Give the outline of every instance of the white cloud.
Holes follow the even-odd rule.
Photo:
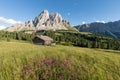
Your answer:
[[[82,24],[86,24],[85,20],[84,22],[83,20]]]
[[[13,25],[17,23],[23,23],[20,21],[16,21],[13,19],[7,19],[3,17],[0,17],[0,22]]]
[[[6,26],[2,25],[0,25],[0,30],[7,28]]]
[[[105,21],[96,20],[98,21],[95,22],[101,23],[105,23]]]

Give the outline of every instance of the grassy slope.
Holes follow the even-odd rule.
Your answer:
[[[37,46],[29,43],[25,43],[21,42],[22,43],[16,42],[0,42],[0,80],[43,80],[41,79],[50,80],[48,79],[53,80],[77,80],[75,79],[82,80],[120,80],[120,51],[107,50],[97,49],[80,48],[76,47],[62,46],[59,45],[50,47],[48,46]]]

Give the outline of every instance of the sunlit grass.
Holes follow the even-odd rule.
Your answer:
[[[109,50],[95,49],[83,48],[68,46],[63,46],[59,45],[53,46],[39,46],[28,43],[22,42],[0,42],[0,80],[120,80],[120,51]]]

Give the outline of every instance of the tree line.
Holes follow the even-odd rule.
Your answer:
[[[27,34],[23,32],[10,32],[0,31],[0,40],[5,40],[10,41],[12,39],[18,40],[31,41],[32,37],[33,38],[37,35],[45,35],[50,37],[53,38],[55,43],[64,45],[75,46],[83,47],[94,48],[109,49],[120,50],[120,39],[111,38],[96,34],[91,34],[93,33],[87,34],[83,34],[79,32],[71,31],[60,30],[58,31],[53,31],[49,30],[51,31],[40,31],[36,33],[32,34]]]
[[[50,31],[46,31],[45,35],[52,37],[56,42],[62,44],[62,42],[66,45],[70,45],[82,47],[94,48],[109,49],[120,50],[120,39],[118,39],[107,37],[101,35],[95,34],[82,34],[79,32],[64,31],[55,31],[57,32]]]

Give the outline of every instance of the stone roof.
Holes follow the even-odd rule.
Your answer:
[[[53,39],[47,36],[39,35],[41,36],[37,35],[37,37],[45,41],[49,41],[47,40],[52,41],[53,41]]]

